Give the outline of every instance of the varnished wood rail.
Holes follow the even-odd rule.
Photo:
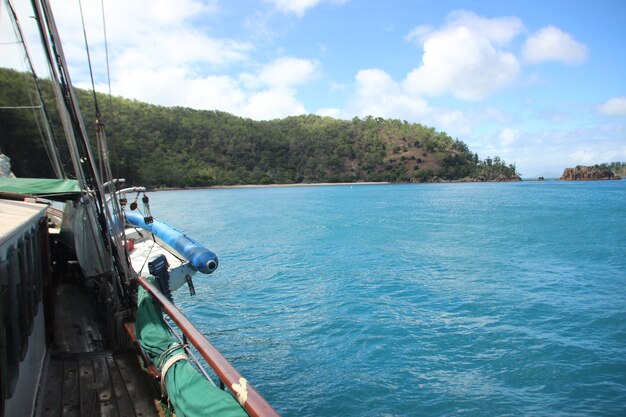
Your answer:
[[[140,276],[137,281],[159,304],[185,335],[189,341],[198,351],[217,375],[234,394],[248,414],[253,417],[278,417],[279,415],[273,408],[241,375],[228,361],[206,338],[184,314],[161,293],[158,288],[144,277]]]

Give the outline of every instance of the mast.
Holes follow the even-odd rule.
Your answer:
[[[96,165],[76,95],[72,83],[57,27],[48,0],[31,0],[35,13],[40,34],[52,73],[55,96],[59,104],[61,116],[66,134],[73,162],[81,187],[94,197],[98,228],[108,254],[107,268],[111,274],[120,298],[128,294],[119,277],[124,276],[129,280],[129,269],[121,246],[117,241],[119,236],[112,236],[111,232],[115,232],[118,228],[107,203],[104,186]],[[116,242],[113,246],[111,238]],[[108,159],[103,162],[108,164]]]
[[[53,63],[57,62],[47,35],[47,30],[44,24],[46,20],[39,4],[36,0],[32,0],[31,2],[45,54],[51,78],[51,82],[59,113],[69,150],[75,174],[80,185],[84,190],[86,181],[82,170],[79,163],[80,158],[76,144],[76,140],[68,112],[65,105],[59,81],[60,77],[57,68]]]
[[[67,63],[61,43],[59,33],[48,0],[32,0],[40,33],[46,47],[49,62],[53,69],[54,83],[59,85],[62,102],[70,124],[68,129],[71,133],[68,137],[68,146],[75,148],[78,158],[78,170],[82,175],[82,186],[98,194],[102,192],[100,179],[97,172],[83,119],[79,107],[78,102],[69,73]],[[46,37],[44,21],[49,33],[49,40]]]

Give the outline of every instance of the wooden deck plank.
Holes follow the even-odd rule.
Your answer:
[[[118,417],[119,415],[116,405],[108,367],[105,355],[101,355],[94,359],[94,373],[96,376],[96,380],[100,381],[100,386],[98,389],[98,396],[100,412],[102,416],[113,417]]]
[[[55,316],[54,330],[55,344],[55,352],[90,352],[104,350],[104,340],[103,336],[105,328],[98,312],[95,307],[97,303],[94,295],[89,289],[70,285],[61,285],[56,291]]]
[[[135,413],[138,417],[158,415],[155,406],[155,401],[157,398],[157,390],[154,380],[144,372],[137,372],[139,358],[135,352],[131,350],[115,354],[115,361],[126,386],[126,390],[134,408]]]
[[[81,416],[95,416],[97,401],[97,388],[100,384],[95,380],[93,368],[93,361],[89,358],[78,358],[78,365],[80,385],[80,394]]]
[[[124,380],[115,360],[112,355],[105,357],[109,371],[113,394],[114,395],[117,408],[120,417],[135,417],[136,415]]]
[[[56,297],[62,298],[55,303],[54,344],[52,348],[38,406],[38,416],[49,417],[153,417],[160,416],[154,401],[159,398],[158,391],[147,373],[141,367],[135,350],[112,351],[103,335],[106,329],[92,292],[88,289],[71,285],[62,285],[56,292]]]
[[[62,399],[62,415],[67,417],[80,416],[79,382],[78,377],[78,369],[77,362],[72,360],[63,361],[63,380],[62,384],[63,388]]]
[[[42,417],[61,417],[61,410],[63,390],[63,365],[62,361],[50,359],[48,366],[45,383],[42,392],[43,403],[41,411]]]

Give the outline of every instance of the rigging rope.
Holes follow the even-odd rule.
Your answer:
[[[87,38],[85,23],[82,6],[82,1],[78,0],[79,8],[80,12],[83,31],[84,38],[87,57],[92,87],[93,96],[97,119],[101,118],[100,117],[100,112],[98,104],[92,67],[90,55],[89,46]]]
[[[95,128],[96,134],[96,141],[99,159],[100,177],[105,183],[112,183],[113,178],[108,156],[107,144],[105,131],[101,113],[97,98],[93,69],[91,61],[89,46],[81,0],[78,0],[85,44],[95,108],[96,124]],[[123,225],[113,219],[122,219],[122,212],[117,199],[113,198],[111,201],[111,207],[105,205],[104,209],[106,216],[109,221],[109,226],[112,230],[111,237],[116,248],[118,267],[125,277],[128,283],[130,272],[121,258],[121,254],[125,253],[124,249],[125,239]],[[108,67],[108,51],[107,53],[107,69]],[[104,9],[102,6],[103,16],[104,23]]]
[[[108,41],[106,21],[105,15],[104,0],[101,0],[101,8],[103,31],[105,51],[105,55],[107,74],[108,93],[109,109],[109,120],[115,125],[115,120],[113,110],[112,90],[111,86],[110,65],[108,45]],[[111,168],[109,165],[109,171]],[[117,165],[116,167],[115,167],[117,172]],[[116,177],[118,174],[116,171]]]
[[[57,37],[54,25],[50,26],[54,22],[49,20],[48,15],[44,10],[44,6],[48,6],[45,0],[31,0],[31,2],[44,51],[54,95],[56,102],[72,162],[74,169],[74,175],[84,189],[87,187],[87,180],[83,169],[80,162],[81,158],[76,136],[78,132],[74,130],[75,128],[64,95],[67,91],[61,86],[61,80],[63,80],[62,71],[60,64],[61,58],[56,52],[56,47],[53,45]]]
[[[96,203],[95,208],[100,234],[106,250],[110,255],[110,269],[115,275],[115,280],[120,291],[119,296],[112,294],[117,302],[122,297],[127,295],[116,276],[122,275],[121,254],[117,247],[113,249],[109,238],[111,229],[116,226],[111,216],[110,211],[105,199],[103,184],[97,170],[84,123],[79,109],[78,98],[73,88],[57,27],[53,17],[49,0],[33,1],[41,35],[46,47],[50,65],[53,69],[55,76],[55,82],[61,87],[56,91],[61,93],[58,99],[65,109],[68,120],[71,124],[65,127],[68,134],[68,142],[75,151],[74,156],[79,157],[74,161],[77,171],[82,171],[82,181],[81,186],[88,189],[89,193],[94,195]],[[44,21],[47,27],[43,26]]]
[[[87,35],[82,5],[82,1],[78,0],[85,45],[87,59],[92,88],[92,93],[95,107],[96,125],[96,137],[98,136],[98,132],[102,124],[100,111],[95,87],[95,83],[92,66],[88,40]],[[109,178],[104,178],[104,167],[103,169],[104,162],[102,157],[98,158],[100,178],[105,182],[109,180]],[[102,156],[103,152],[101,146],[101,142],[98,137],[96,138],[96,143],[98,151],[98,156]]]
[[[39,109],[43,107],[40,105],[37,106],[0,106],[0,109],[5,110],[18,109],[16,110],[23,109]]]
[[[28,50],[16,12],[11,0],[5,0],[5,2],[17,41],[21,46],[19,50],[23,60],[32,75],[37,95],[36,96],[38,104],[39,105],[35,106],[34,99],[30,89],[26,84],[25,87],[31,106],[16,106],[13,108],[29,108],[33,110],[33,116],[39,132],[40,137],[55,174],[58,178],[63,179],[67,177],[62,164],[58,149],[58,143],[55,134],[51,127],[50,119],[43,98],[43,93]],[[39,108],[39,112],[35,111]]]
[[[109,107],[110,117],[113,118],[113,113],[112,92],[111,85],[110,68],[109,61],[108,42],[106,25],[104,5],[104,0],[101,0],[101,7],[103,28],[105,51],[105,55],[107,71],[108,90],[109,96]]]

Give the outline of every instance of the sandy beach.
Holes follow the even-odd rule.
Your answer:
[[[243,188],[258,188],[281,187],[298,187],[321,186],[329,186],[352,185],[377,185],[392,184],[389,182],[340,182],[336,183],[304,183],[282,184],[266,184],[220,185],[213,186],[191,187],[180,188],[174,187],[165,187],[152,189],[151,191],[165,191],[182,190],[205,189],[220,189]]]
[[[372,185],[391,184],[388,182],[339,182],[337,183],[305,183],[283,184],[264,184],[242,185],[231,185],[217,186],[204,187],[202,188],[213,188],[217,189],[228,188],[252,188],[275,187],[297,187],[320,186],[329,186],[352,185]]]

